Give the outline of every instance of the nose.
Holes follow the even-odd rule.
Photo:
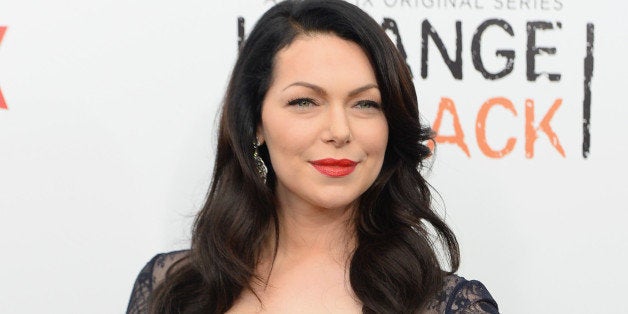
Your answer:
[[[352,137],[350,125],[348,116],[345,110],[344,106],[338,106],[330,105],[327,117],[326,129],[323,133],[323,140],[328,143],[330,143],[337,147],[340,147],[349,143],[350,143]]]

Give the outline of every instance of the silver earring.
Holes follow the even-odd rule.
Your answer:
[[[253,151],[253,158],[255,162],[255,166],[258,174],[264,183],[266,183],[266,179],[268,171],[268,170],[263,160],[260,156],[258,152],[258,148],[260,145],[257,141],[257,140],[253,142],[254,153]]]

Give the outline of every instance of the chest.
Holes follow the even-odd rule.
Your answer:
[[[292,271],[274,272],[266,286],[255,286],[257,297],[251,290],[244,290],[234,305],[227,313],[362,313],[362,306],[353,293],[350,287],[347,276],[342,269],[309,267]]]

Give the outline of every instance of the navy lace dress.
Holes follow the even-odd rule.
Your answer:
[[[445,284],[441,290],[427,305],[424,314],[452,314],[485,313],[491,314],[498,313],[498,306],[486,288],[481,282],[474,280],[467,280],[462,277],[451,275],[445,278]],[[188,254],[189,251],[177,251],[168,253],[159,254],[152,258],[140,272],[135,282],[127,310],[127,314],[141,314],[148,313],[148,303],[149,297],[154,287],[164,280],[167,271],[171,265]]]

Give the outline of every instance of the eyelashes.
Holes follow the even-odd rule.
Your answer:
[[[306,97],[298,97],[300,98],[295,98],[287,102],[289,106],[293,106],[297,108],[303,109],[319,105],[316,100]],[[359,109],[375,109],[380,110],[382,107],[380,103],[372,100],[358,100],[352,107]]]
[[[356,103],[355,107],[357,107],[361,109],[367,109],[371,108],[376,109],[381,109],[381,104],[377,102],[370,100],[361,100]]]
[[[305,108],[317,105],[315,101],[313,99],[309,98],[295,98],[297,99],[290,100],[288,103],[288,105],[293,106],[300,108]]]

